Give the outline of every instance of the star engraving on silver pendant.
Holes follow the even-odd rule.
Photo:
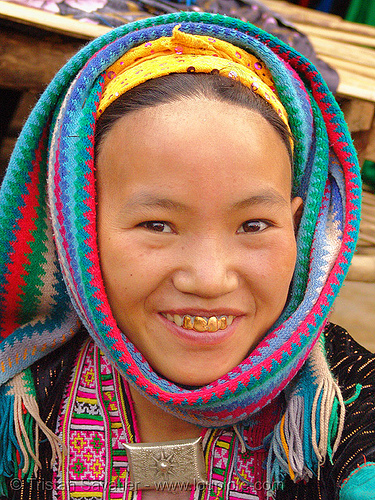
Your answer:
[[[131,481],[137,484],[138,489],[155,489],[156,485],[173,485],[178,483],[182,483],[190,485],[200,483],[205,483],[207,479],[201,437],[192,439],[182,440],[167,442],[145,443],[126,443],[125,446],[129,464],[129,469]]]
[[[155,471],[155,473],[158,479],[167,480],[169,479],[171,475],[174,475],[175,459],[175,453],[169,453],[165,450],[161,450],[160,453],[153,455],[152,458],[155,463],[151,466]]]

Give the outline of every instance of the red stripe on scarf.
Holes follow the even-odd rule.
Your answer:
[[[29,174],[30,178],[29,182],[25,186],[28,193],[21,195],[25,205],[22,207],[18,207],[20,215],[17,221],[19,228],[12,230],[16,240],[9,243],[13,249],[9,254],[11,261],[7,266],[7,283],[4,288],[5,304],[6,315],[3,319],[1,325],[1,334],[4,339],[21,325],[21,315],[24,292],[23,288],[26,284],[24,278],[28,273],[24,266],[31,264],[28,257],[31,252],[30,244],[34,239],[33,232],[36,228],[35,222],[38,216],[36,208],[39,204],[39,187],[40,163],[42,160],[42,152],[47,134],[47,127],[42,132],[40,139],[35,155],[35,159],[32,163],[33,169]]]

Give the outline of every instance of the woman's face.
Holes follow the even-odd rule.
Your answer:
[[[156,372],[177,383],[196,386],[212,382],[239,364],[256,345],[279,316],[285,305],[296,259],[294,219],[302,201],[298,198],[291,200],[291,170],[287,151],[279,135],[265,119],[253,111],[226,103],[207,100],[185,100],[133,112],[118,120],[103,141],[97,161],[98,197],[98,234],[101,266],[108,298],[118,326],[143,354]]]

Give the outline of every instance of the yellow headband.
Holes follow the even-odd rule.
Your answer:
[[[238,80],[262,97],[271,105],[289,128],[287,114],[282,104],[278,98],[270,72],[259,59],[243,50],[229,43],[211,37],[192,35],[179,31],[179,25],[173,29],[172,37],[163,37],[131,49],[106,70],[103,91],[97,112],[98,118],[110,104],[127,91],[146,81],[173,73],[187,73],[191,72],[208,73],[217,72],[224,76]]]

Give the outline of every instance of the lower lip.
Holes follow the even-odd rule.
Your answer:
[[[221,343],[233,335],[237,327],[240,317],[235,317],[231,325],[226,328],[222,330],[218,330],[215,332],[198,332],[194,330],[190,330],[180,327],[166,318],[161,314],[159,312],[159,317],[168,329],[170,331],[176,336],[182,340],[186,342],[203,345],[213,345]]]

